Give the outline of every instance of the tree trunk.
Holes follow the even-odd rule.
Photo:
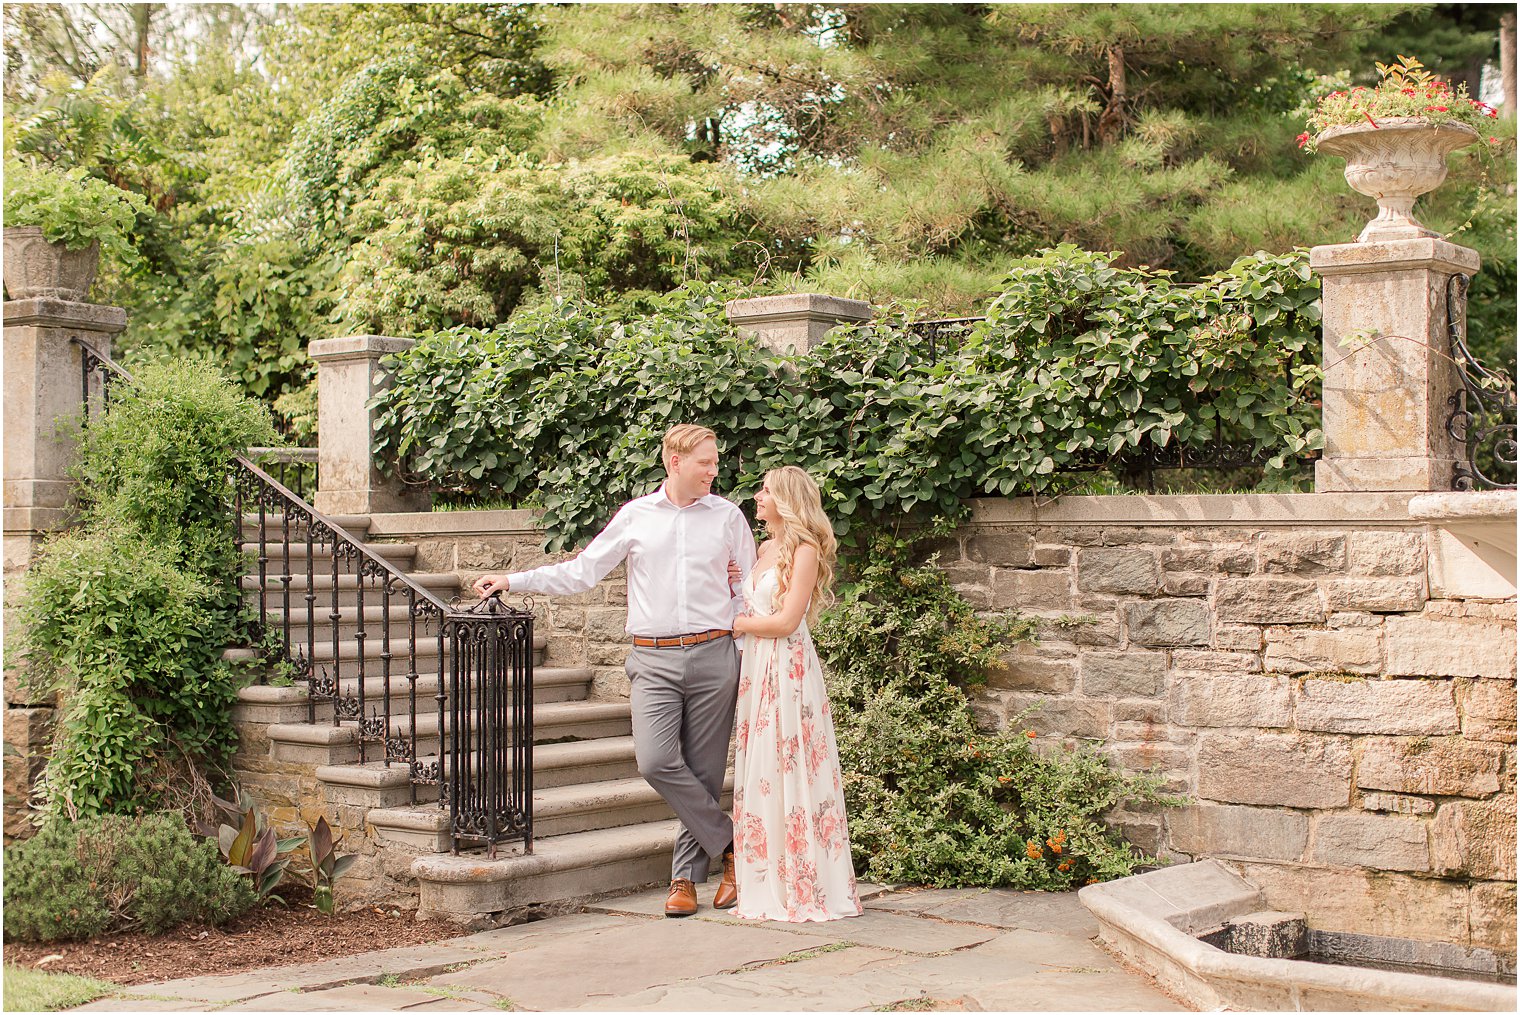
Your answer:
[[[130,5],[131,14],[135,33],[135,43],[134,47],[135,59],[133,74],[140,85],[146,78],[148,71],[148,62],[150,50],[149,41],[151,21],[157,5],[144,3]]]
[[[1511,11],[1501,16],[1500,23],[1500,61],[1503,95],[1503,112],[1506,117],[1512,118],[1516,116],[1516,13]]]
[[[1119,138],[1127,121],[1127,80],[1123,47],[1115,45],[1110,48],[1108,54],[1109,79],[1108,84],[1109,100],[1099,119],[1098,128],[1099,139],[1102,144],[1110,144]]]

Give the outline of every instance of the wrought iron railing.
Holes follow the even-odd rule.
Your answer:
[[[250,447],[246,456],[255,461],[282,484],[304,498],[315,493],[319,486],[318,449],[314,447]]]
[[[959,347],[960,342],[973,324],[984,321],[985,317],[977,317],[947,318],[916,321],[908,324],[906,330],[924,343],[926,356],[931,363],[937,362],[938,356],[943,352],[949,352]]]
[[[1494,489],[1516,489],[1517,436],[1515,380],[1486,369],[1470,351],[1466,338],[1466,306],[1470,277],[1456,273],[1448,279],[1446,291],[1448,335],[1462,385],[1447,400],[1452,409],[1446,424],[1448,433],[1463,447],[1465,460],[1455,466],[1452,484],[1453,490]]]
[[[242,588],[254,612],[249,636],[274,666],[307,689],[307,722],[356,725],[360,762],[407,766],[413,804],[426,789],[448,812],[455,851],[462,843],[483,844],[493,852],[498,841],[521,840],[532,849],[532,754],[533,622],[531,603],[516,610],[493,598],[466,610],[446,603],[248,458],[236,455],[230,464],[228,497],[237,541],[254,572],[242,577]],[[113,380],[132,381],[131,375],[98,351],[76,340],[82,351],[85,404],[104,412]],[[99,376],[100,386],[92,393],[91,376]]]

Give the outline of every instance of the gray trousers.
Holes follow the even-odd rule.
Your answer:
[[[625,666],[631,682],[632,725],[639,773],[673,809],[683,825],[674,845],[671,878],[688,878],[695,882],[706,882],[711,863],[733,841],[732,817],[719,805],[736,708],[739,661],[737,646],[730,636],[687,648],[632,648]]]

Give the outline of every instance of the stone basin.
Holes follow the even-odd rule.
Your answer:
[[[1445,597],[1507,599],[1516,595],[1517,550],[1516,535],[1517,499],[1516,491],[1475,491],[1420,494],[1410,499],[1408,509],[1411,518],[1426,521],[1431,527],[1429,568],[1432,592]]]
[[[1339,1011],[1358,1010],[1413,1011],[1443,1010],[1516,1011],[1517,995],[1515,986],[1391,970],[1236,954],[1203,941],[1241,918],[1261,916],[1268,907],[1261,891],[1217,860],[1203,860],[1086,887],[1078,897],[1098,921],[1100,939],[1112,950],[1154,976],[1166,988],[1199,1010]],[[1472,950],[1434,944],[1433,951],[1484,958]]]

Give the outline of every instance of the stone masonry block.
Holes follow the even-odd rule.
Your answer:
[[[1386,622],[1387,673],[1396,676],[1457,676],[1514,679],[1516,672],[1516,633],[1514,625],[1494,621],[1441,618],[1421,615],[1389,616]]]
[[[1262,668],[1260,657],[1253,652],[1233,652],[1187,649],[1177,649],[1172,652],[1172,666],[1178,670],[1213,672],[1259,672]]]
[[[1026,532],[1005,533],[1001,532],[980,532],[967,538],[965,546],[966,555],[969,560],[1001,567],[1021,568],[1030,566],[1033,562],[1034,535]]]
[[[592,608],[587,611],[586,622],[586,635],[589,640],[617,642],[624,642],[629,638],[626,630],[627,616],[626,610],[617,608]]]
[[[1473,945],[1512,955],[1516,952],[1516,922],[1517,896],[1515,883],[1485,882],[1472,885],[1469,914]]]
[[[1331,581],[1325,584],[1326,601],[1332,610],[1384,612],[1411,612],[1421,609],[1428,597],[1427,584],[1423,577],[1384,577],[1375,579],[1361,578],[1348,578]]]
[[[1161,592],[1170,597],[1204,597],[1210,594],[1213,579],[1206,575],[1193,575],[1177,573],[1167,573],[1162,576]]]
[[[1060,526],[1037,529],[1036,538],[1039,543],[1075,546],[1093,546],[1102,545],[1102,530],[1095,526]]]
[[[1351,574],[1381,576],[1422,575],[1426,568],[1426,544],[1423,532],[1352,532],[1348,538],[1348,569]]]
[[[1300,684],[1295,705],[1295,726],[1304,731],[1393,735],[1437,735],[1457,732],[1458,724],[1452,685],[1448,681],[1304,679]]]
[[[952,584],[965,584],[990,586],[991,580],[991,567],[985,563],[965,562],[942,563],[938,564],[938,569],[945,574]]]
[[[1203,799],[1232,803],[1301,808],[1340,808],[1349,804],[1353,758],[1344,738],[1266,734],[1244,737],[1234,734],[1211,734],[1200,740],[1198,762],[1198,796]]]
[[[1301,860],[1308,841],[1309,819],[1303,813],[1270,808],[1201,803],[1169,812],[1165,818],[1172,848],[1192,856],[1224,856],[1286,861]]]
[[[1498,792],[1500,788],[1499,774],[1503,760],[1503,749],[1497,745],[1467,743],[1458,738],[1439,738],[1369,737],[1364,740],[1357,772],[1357,786],[1364,789],[1387,790],[1401,793],[1446,796],[1482,797]]]
[[[1154,545],[1170,545],[1176,542],[1175,531],[1167,527],[1134,526],[1136,527],[1105,527],[1103,531],[1103,543],[1109,546],[1118,546],[1135,544]]]
[[[1263,666],[1267,671],[1293,674],[1315,672],[1377,673],[1382,667],[1381,635],[1376,629],[1316,630],[1294,627],[1267,628]]]
[[[1251,579],[1221,579],[1217,585],[1215,602],[1218,620],[1228,623],[1287,624],[1321,623],[1327,615],[1315,582],[1285,578],[1255,578]]]
[[[1167,723],[1169,712],[1168,704],[1163,700],[1139,700],[1130,699],[1113,702],[1113,717],[1116,723],[1137,722],[1154,725]],[[1155,739],[1150,733],[1140,735],[1139,739],[1146,740]]]
[[[1421,815],[1433,813],[1436,809],[1435,803],[1421,797],[1389,793],[1378,792],[1362,794],[1362,806],[1365,811],[1396,813],[1408,815]]]
[[[1034,690],[1065,694],[1075,687],[1077,664],[1074,651],[1068,647],[1035,643],[1019,643],[1001,657],[999,664],[988,672],[988,686],[993,689],[1016,690]]]
[[[1512,682],[1487,680],[1461,681],[1459,688],[1463,735],[1470,740],[1493,741],[1512,744],[1516,742],[1516,685]]]
[[[992,603],[995,608],[1021,610],[1055,610],[1070,609],[1073,604],[1070,570],[1062,568],[1057,569],[1023,570],[995,569],[993,573]]]
[[[1091,651],[1083,653],[1081,660],[1081,675],[1083,692],[1088,695],[1126,698],[1131,697],[1151,697],[1160,693],[1164,685],[1166,661],[1163,653],[1132,650],[1127,652]]]
[[[1331,536],[1288,534],[1269,534],[1262,539],[1258,548],[1261,570],[1268,573],[1314,576],[1344,572],[1346,565],[1346,541],[1344,536]]]
[[[1290,681],[1285,677],[1272,675],[1195,673],[1178,672],[1175,676],[1173,710],[1177,721],[1186,725],[1209,727],[1281,728],[1290,725],[1292,713]]]
[[[1110,704],[1106,701],[1073,697],[1055,697],[1024,693],[1009,694],[1006,703],[1008,720],[1006,725],[1011,728],[1033,730],[1043,735],[1093,739],[1102,739],[1108,737],[1111,714]],[[1037,708],[1021,720],[1017,719],[1020,713],[1032,708]]]
[[[1262,651],[1264,641],[1263,629],[1257,626],[1238,626],[1219,624],[1215,629],[1213,647],[1222,651],[1248,652],[1253,653]]]
[[[457,545],[457,567],[461,569],[477,570],[507,570],[511,565],[517,540],[510,537],[477,537],[461,539]]]
[[[1516,876],[1516,800],[1512,794],[1485,801],[1458,801],[1441,805],[1430,827],[1432,862],[1436,872],[1485,880],[1515,881]]]
[[[1158,591],[1160,574],[1156,555],[1148,550],[1127,548],[1085,548],[1078,553],[1078,586],[1082,591],[1137,595],[1153,595]]]
[[[1124,611],[1130,642],[1150,646],[1167,646],[1208,645],[1210,640],[1212,622],[1206,605],[1192,600],[1158,600],[1125,604]]]
[[[1314,829],[1313,859],[1326,865],[1342,867],[1365,867],[1381,870],[1423,872],[1431,870],[1430,852],[1426,822],[1417,818],[1394,817],[1360,813],[1342,813],[1321,815]]]
[[[1072,555],[1071,548],[1064,546],[1046,546],[1036,545],[1033,552],[1035,565],[1039,567],[1065,567],[1071,563]]]
[[[1258,568],[1256,552],[1248,547],[1223,548],[1206,546],[1186,545],[1163,549],[1160,558],[1162,570],[1170,572],[1190,572],[1246,575],[1254,573]]]

